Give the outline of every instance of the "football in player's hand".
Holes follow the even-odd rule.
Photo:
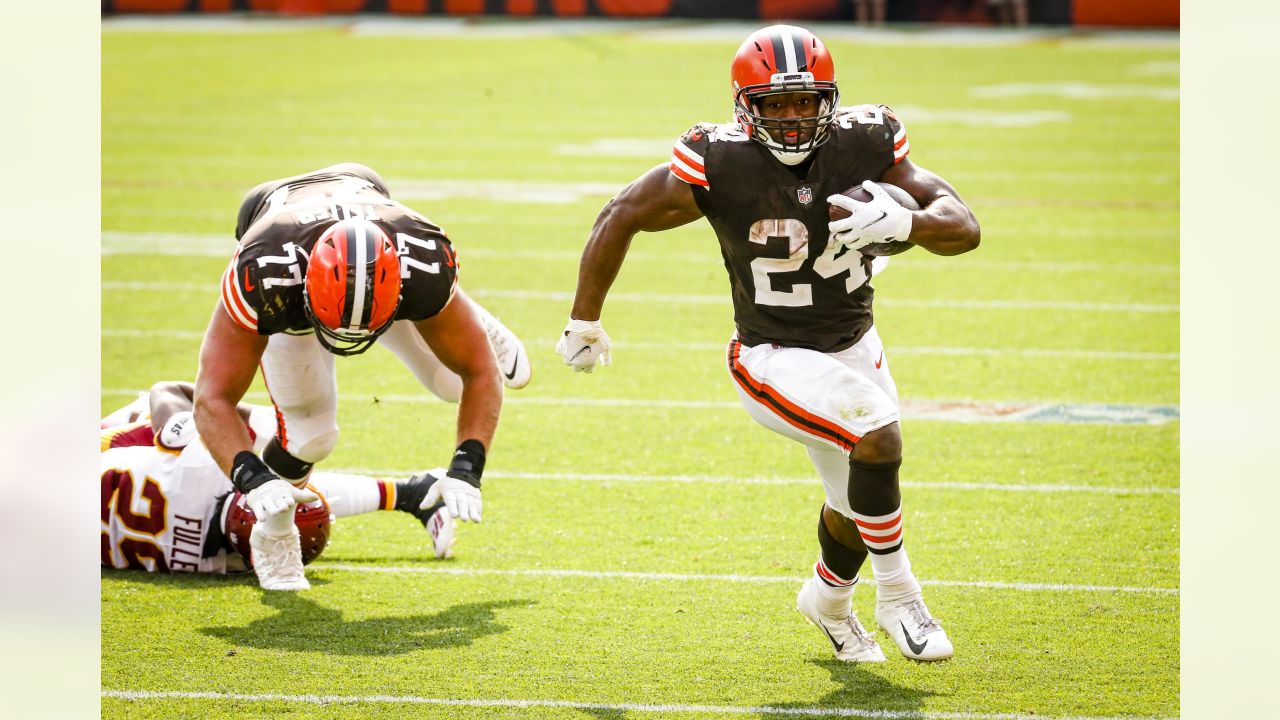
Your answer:
[[[908,241],[895,241],[887,243],[874,243],[860,249],[863,254],[871,256],[887,256],[899,254],[916,246]],[[876,183],[888,193],[891,198],[907,209],[913,211],[921,209],[916,200],[908,193],[900,187],[887,183]],[[870,192],[858,185],[840,194],[860,202],[870,202],[872,198]],[[834,221],[849,217],[851,213],[847,210],[837,205],[829,205],[829,220]]]

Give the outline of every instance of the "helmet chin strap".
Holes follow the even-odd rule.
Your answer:
[[[790,166],[798,165],[805,160],[812,154],[812,149],[808,150],[796,152],[785,152],[766,146],[766,147],[775,158],[785,165]]]

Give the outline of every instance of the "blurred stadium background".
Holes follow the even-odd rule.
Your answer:
[[[1179,17],[1179,0],[102,0],[103,15],[118,13],[208,13],[245,12],[295,15],[377,13],[406,17],[439,16],[580,17],[740,19],[776,20],[851,20],[898,23],[1024,24],[1177,28]]]

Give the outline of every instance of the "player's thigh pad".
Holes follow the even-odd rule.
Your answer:
[[[325,350],[312,334],[297,336],[280,333],[270,336],[261,361],[263,378],[277,412],[277,434],[284,449],[304,462],[317,462],[325,458],[336,445],[338,435],[337,414],[338,390],[334,355]]]
[[[833,447],[847,454],[863,435],[896,421],[898,417],[897,403],[881,386],[831,355],[805,349],[776,347],[766,344],[750,347],[743,346],[735,339],[730,342],[728,353],[729,370],[744,407],[755,420],[771,430],[812,447]]]
[[[442,400],[452,403],[460,402],[463,385],[461,377],[444,366],[431,349],[411,321],[400,320],[393,323],[390,329],[378,340],[378,344],[390,351],[411,371],[416,379],[429,391]]]
[[[889,369],[889,362],[881,339],[876,328],[872,326],[856,344],[844,350],[829,355],[876,384],[891,398],[895,407],[900,407],[897,389]]]

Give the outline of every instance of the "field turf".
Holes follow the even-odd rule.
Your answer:
[[[696,121],[724,121],[729,111],[727,67],[738,40],[602,29],[564,36],[408,35],[274,25],[257,32],[127,29],[107,23],[102,42],[102,411],[112,410],[158,379],[193,379],[200,336],[215,302],[241,195],[257,182],[351,160],[379,169],[398,198],[446,226],[462,261],[462,285],[525,340],[536,369],[531,387],[509,394],[484,486],[485,523],[461,529],[454,560],[433,561],[420,525],[398,513],[342,519],[304,594],[264,594],[251,577],[176,577],[102,571],[103,717],[776,718],[830,714],[870,717],[1170,717],[1179,707],[1178,422],[960,422],[948,416],[904,419],[907,545],[930,604],[958,647],[954,660],[929,666],[905,661],[882,634],[889,662],[865,667],[835,662],[827,641],[794,610],[794,594],[816,558],[815,525],[823,493],[801,448],[755,425],[739,407],[722,356],[732,326],[725,273],[706,222],[637,238],[604,312],[615,364],[588,376],[569,372],[551,349],[567,317],[582,243],[607,194],[667,157],[669,142]],[[903,401],[952,401],[961,405],[1178,407],[1178,44],[1054,37],[992,43],[907,34],[890,41],[829,36],[845,103],[890,103],[907,123],[914,161],[950,179],[982,221],[983,246],[958,259],[908,252],[877,278],[877,320]],[[444,464],[452,449],[454,407],[430,398],[388,352],[340,361],[342,443],[325,465],[396,476]],[[871,623],[875,588],[857,591],[854,608]]]

